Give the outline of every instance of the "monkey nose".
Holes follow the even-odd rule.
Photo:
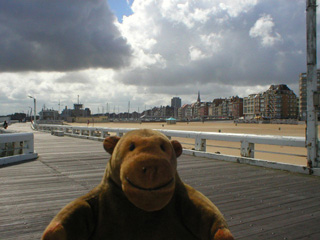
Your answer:
[[[145,178],[146,178],[151,181],[156,179],[157,178],[157,174],[158,170],[156,166],[147,166],[149,167],[143,166],[142,168],[142,172]]]

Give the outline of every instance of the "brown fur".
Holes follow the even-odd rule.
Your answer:
[[[87,239],[98,240],[140,239],[167,240],[174,239],[193,240],[198,239],[209,240],[232,240],[233,238],[222,215],[214,204],[202,194],[181,181],[177,172],[177,158],[182,154],[182,148],[180,142],[174,140],[170,141],[161,133],[151,130],[137,130],[127,133],[123,138],[113,137],[106,138],[103,145],[106,151],[112,155],[101,183],[89,193],[75,200],[62,209],[47,227],[43,235],[43,240],[63,239]]]

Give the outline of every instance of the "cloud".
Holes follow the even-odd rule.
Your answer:
[[[271,16],[269,15],[264,15],[258,19],[254,25],[250,30],[249,35],[254,38],[261,38],[262,42],[261,41],[262,46],[266,47],[270,47],[272,46],[277,42],[283,41],[282,40],[282,36],[278,33],[273,31],[274,25],[275,25]]]
[[[276,83],[284,83],[291,84],[298,80],[298,74],[305,69],[305,65],[303,56],[305,52],[304,33],[304,7],[299,0],[295,5],[290,1],[285,1],[274,3],[265,0],[231,1],[188,1],[176,0],[157,2],[151,1],[135,0],[132,6],[134,14],[125,18],[119,28],[134,50],[134,59],[130,68],[115,75],[118,81],[135,86],[143,86],[154,92],[155,87],[160,86],[180,87],[181,91],[177,94],[183,94],[185,89],[183,86],[192,84],[200,89],[205,89],[205,84],[210,83],[220,84],[228,89],[228,84],[242,85],[251,88],[258,84],[263,86]],[[212,95],[219,94],[216,90],[212,88]]]
[[[85,74],[78,72],[70,72],[72,73],[67,73],[63,76],[55,80],[55,82],[65,84],[85,84],[92,83],[92,80]]]
[[[249,12],[258,2],[258,0],[240,0],[236,1],[232,0],[227,0],[222,2],[220,1],[216,1],[214,2],[218,2],[219,6],[222,10],[226,11],[229,16],[234,17],[238,17],[240,14]]]
[[[37,0],[33,1],[10,1],[0,0],[0,72],[35,71],[68,71],[92,68],[112,68],[117,69],[125,66],[130,62],[131,50],[125,39],[120,34],[114,23],[116,19],[109,9],[106,1],[94,0],[87,1],[83,0],[69,0],[41,1]]]

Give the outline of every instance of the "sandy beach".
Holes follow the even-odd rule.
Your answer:
[[[230,121],[216,121],[212,122],[188,122],[190,123],[182,122],[172,125],[168,125],[162,122],[142,123],[123,123],[117,122],[88,124],[92,127],[129,128],[138,128],[159,129],[176,130],[193,131],[210,132],[233,133],[253,134],[264,135],[296,136],[303,137],[305,136],[305,124],[292,125],[288,124],[245,124],[247,123],[236,124]],[[306,165],[306,158],[307,152],[305,148],[286,147],[269,145],[261,145],[257,144],[255,147],[255,158],[272,161],[302,165]],[[221,141],[207,141],[207,152],[218,152],[221,154],[240,156],[240,143],[227,142]],[[177,139],[182,143],[183,147],[189,149],[193,148],[194,140],[190,139]],[[266,151],[295,154],[300,156],[272,154],[257,151]],[[70,125],[79,126],[87,126],[87,124],[81,123],[69,123]],[[238,148],[236,149],[230,149],[232,148]]]

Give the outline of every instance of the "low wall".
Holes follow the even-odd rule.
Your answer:
[[[35,159],[38,157],[38,154],[34,152],[34,137],[33,133],[3,133],[1,134],[0,135],[0,167],[6,165],[25,161]]]

